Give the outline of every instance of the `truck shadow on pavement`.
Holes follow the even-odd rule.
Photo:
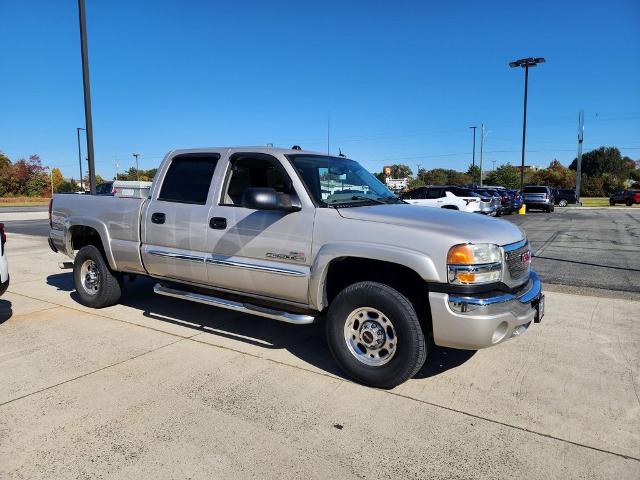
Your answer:
[[[13,313],[12,308],[12,304],[9,300],[0,299],[0,325],[6,321],[10,319]]]
[[[205,305],[157,295],[152,291],[156,280],[138,277],[134,282],[125,282],[120,304],[141,311],[143,316],[162,322],[189,328],[220,339],[216,344],[234,348],[233,341],[261,349],[270,350],[285,349],[298,358],[315,367],[338,377],[346,378],[331,356],[324,336],[324,322],[308,325],[293,325],[261,317],[241,314]],[[473,356],[475,352],[438,347],[431,342],[428,346],[428,359],[424,366],[413,378],[419,379],[429,378],[461,365]],[[62,291],[69,292],[72,299],[77,300],[72,273],[66,272],[47,276],[47,283]],[[239,350],[252,352],[248,349],[235,347]]]

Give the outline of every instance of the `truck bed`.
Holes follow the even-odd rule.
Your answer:
[[[81,226],[95,229],[103,240],[105,252],[111,268],[115,270],[141,273],[145,272],[140,257],[140,218],[142,209],[146,199],[134,198],[123,198],[115,196],[59,194],[53,196],[51,215],[52,225],[52,240],[56,248],[64,253],[69,254],[69,246],[66,241],[67,233],[76,226]]]

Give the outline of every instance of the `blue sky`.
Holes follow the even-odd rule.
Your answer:
[[[471,159],[472,136],[468,126],[486,124],[485,165],[520,162],[523,71],[508,69],[508,61],[527,56],[545,56],[548,63],[530,71],[527,164],[546,165],[555,157],[567,164],[575,157],[578,110],[585,110],[585,148],[612,144],[636,160],[640,154],[640,1],[521,2],[327,1],[318,2],[168,1],[87,1],[88,33],[97,173],[112,178],[117,157],[122,171],[133,165],[132,152],[140,152],[140,168],[156,167],[168,149],[222,145],[301,145],[307,149],[326,150],[327,118],[331,119],[331,151],[336,154],[339,148],[375,172],[388,163],[466,169]],[[38,152],[46,165],[61,167],[66,176],[78,176],[76,127],[84,125],[77,1],[20,1],[0,0],[0,147],[12,160]]]

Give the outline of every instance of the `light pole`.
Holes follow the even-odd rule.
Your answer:
[[[471,126],[468,128],[473,129],[473,146],[472,163],[472,167],[475,167],[475,154],[476,134],[476,129],[479,127],[475,126]]]
[[[77,136],[78,150],[78,154],[80,173],[80,178],[81,190],[84,191],[83,181],[82,164],[81,153],[80,134],[80,130],[86,130],[85,128],[77,127]]]
[[[528,71],[530,67],[534,67],[541,63],[545,63],[545,59],[541,57],[528,57],[508,63],[511,68],[520,67],[525,69],[524,105],[523,120],[522,148],[521,171],[520,179],[521,181],[520,188],[522,192],[524,181],[525,154],[526,132],[527,106],[528,86]]]
[[[138,159],[139,155],[140,154],[136,153],[131,154],[135,157],[136,167],[136,177],[139,182],[139,176]]]
[[[93,136],[91,106],[88,53],[86,27],[85,0],[78,0],[81,43],[81,51],[83,78],[85,114],[85,120],[87,140],[88,168],[89,172],[90,193],[95,195],[96,191],[95,170]]]
[[[480,187],[484,186],[483,185],[483,156],[485,131],[484,129],[484,125],[482,122],[481,127],[481,137],[480,158]]]

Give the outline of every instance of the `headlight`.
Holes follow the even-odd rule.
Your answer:
[[[502,257],[500,249],[497,245],[491,244],[461,244],[453,247],[449,250],[447,258],[448,270],[448,282],[461,285],[490,283],[500,281],[502,268]]]

